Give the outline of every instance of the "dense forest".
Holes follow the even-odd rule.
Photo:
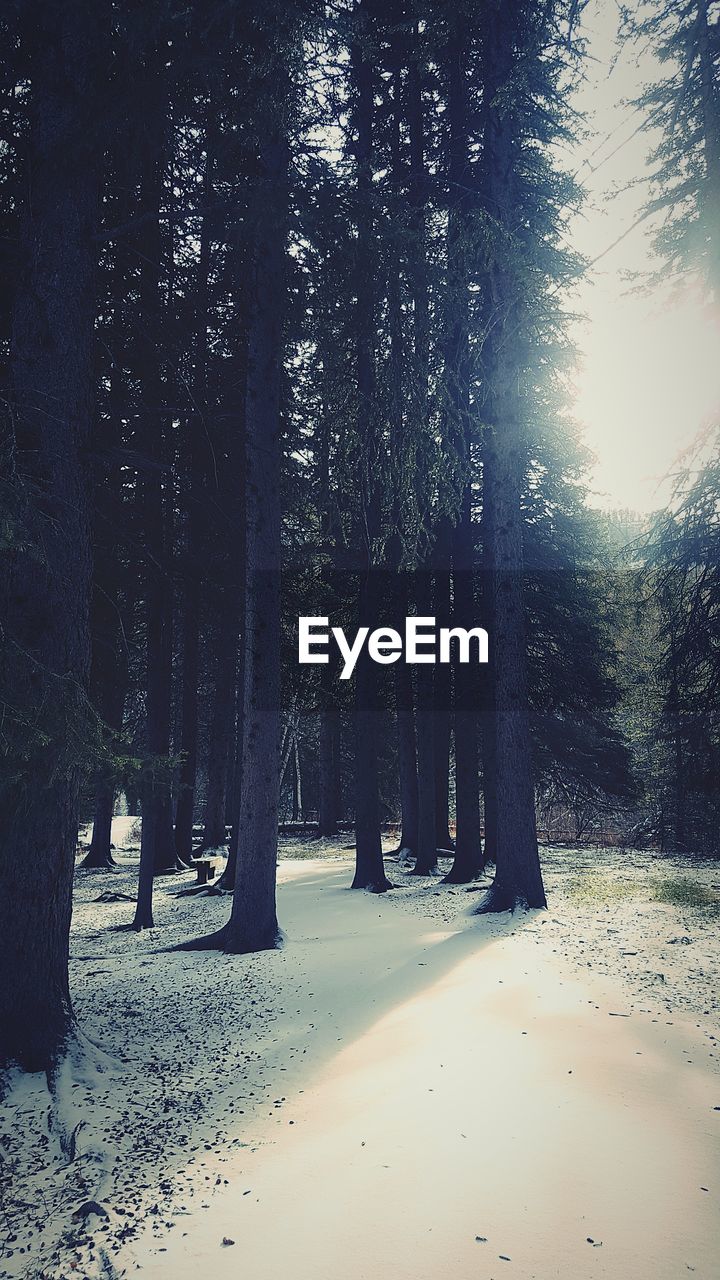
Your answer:
[[[571,412],[573,287],[587,264],[568,248],[567,227],[584,194],[566,146],[580,128],[570,96],[586,72],[582,4],[574,0],[266,0],[259,4],[164,0],[14,0],[2,16],[0,174],[1,331],[0,750],[0,1063],[52,1070],[74,1030],[67,947],[80,824],[93,822],[84,868],[112,868],[111,818],[117,810],[143,819],[136,905],[128,904],[128,935],[153,926],[153,885],[229,842],[229,859],[216,892],[227,892],[228,920],[218,933],[189,935],[184,946],[242,954],[278,946],[275,885],[279,827],[287,823],[311,839],[354,838],[354,888],[384,894],[396,874],[434,875],[444,853],[443,882],[468,885],[489,865],[494,876],[480,913],[546,905],[538,840],[624,845],[717,857],[720,809],[720,437],[710,427],[682,461],[672,502],[654,517],[598,511],[587,499],[587,452]],[[658,135],[649,207],[665,272],[695,279],[716,300],[720,268],[720,43],[717,10],[705,0],[647,0],[625,16],[624,38],[655,49],[663,73],[637,106]],[[341,680],[336,658],[312,667],[297,663],[299,616],[323,617],[346,629],[401,630],[408,615],[489,633],[489,664],[377,664],[363,651],[350,681]],[[393,828],[402,872],[383,855],[381,833]]]

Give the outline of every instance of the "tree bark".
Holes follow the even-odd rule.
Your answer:
[[[98,184],[102,143],[97,116],[88,116],[87,102],[102,103],[100,80],[107,71],[105,48],[109,18],[104,2],[89,7],[75,0],[60,4],[43,0],[21,10],[21,55],[27,80],[29,125],[22,216],[23,269],[14,310],[11,362],[15,396],[14,451],[27,487],[28,518],[41,543],[42,555],[33,557],[20,546],[6,557],[0,594],[5,638],[3,664],[21,662],[12,693],[30,723],[40,714],[45,740],[24,763],[32,772],[33,794],[22,779],[5,786],[0,812],[0,964],[5,979],[0,986],[0,1066],[16,1062],[26,1071],[52,1071],[72,1032],[73,1017],[67,976],[73,873],[78,821],[79,759],[67,744],[83,732],[90,659],[88,619],[91,572],[86,460],[91,431],[94,341],[95,259],[93,240],[98,221]]]
[[[434,749],[436,847],[440,850],[454,850],[454,842],[449,830],[449,787],[451,744],[451,705],[452,695],[450,666],[440,664],[435,671],[433,727]],[[450,570],[451,554],[451,530],[448,520],[444,518],[439,522],[433,553],[434,573],[434,613],[438,627],[451,626]]]
[[[358,624],[375,628],[379,614],[377,571],[374,565],[375,543],[379,531],[380,501],[378,470],[379,442],[377,438],[375,368],[376,251],[373,218],[373,142],[374,96],[372,64],[369,57],[369,7],[365,0],[358,0],[355,7],[355,32],[351,47],[350,58],[354,97],[353,120],[355,131],[357,218],[356,302],[355,317],[358,434],[364,453],[361,483],[362,518],[359,532],[361,557]],[[352,886],[382,893],[390,886],[384,872],[380,820],[377,742],[378,693],[376,668],[364,648],[355,671],[355,798],[356,866]]]
[[[478,723],[479,718],[478,701],[479,669],[471,664],[455,664],[454,714],[456,823],[455,855],[451,869],[446,878],[447,883],[468,883],[477,877],[483,868],[483,856],[480,828],[480,797]],[[456,626],[469,628],[475,625],[475,601],[473,565],[474,545],[470,487],[468,483],[459,520],[454,533],[454,565],[453,574],[454,622]]]
[[[437,872],[436,811],[436,792],[435,788],[436,772],[434,731],[436,708],[434,701],[435,667],[429,664],[423,664],[418,667],[416,679],[416,720],[417,732],[418,832],[417,855],[412,874],[421,875],[431,875]],[[416,598],[418,617],[432,616],[432,575],[429,568],[418,571]]]
[[[215,848],[226,842],[226,797],[229,781],[229,771],[235,724],[234,690],[236,675],[236,654],[238,635],[238,610],[234,592],[223,592],[216,628],[215,672],[207,765],[207,790],[202,848]]]
[[[178,796],[175,819],[175,849],[180,862],[190,864],[193,853],[192,841],[197,764],[200,626],[206,526],[205,513],[208,468],[206,454],[211,431],[209,418],[208,375],[209,346],[208,342],[210,247],[210,214],[206,211],[202,219],[196,288],[197,294],[195,310],[196,344],[192,410],[188,424],[187,461],[189,473],[185,481],[188,495],[187,532],[187,555],[184,600],[183,633],[183,659],[181,683],[181,731],[180,748],[182,759],[178,782]],[[202,188],[202,202],[207,211],[212,201],[214,139],[209,125],[206,140],[206,158]]]
[[[177,869],[168,763],[171,729],[173,599],[170,572],[171,540],[168,527],[171,517],[166,491],[166,461],[167,447],[163,384],[164,309],[161,288],[163,240],[160,218],[163,200],[167,104],[160,50],[153,44],[145,59],[143,86],[149,107],[146,127],[141,136],[140,183],[142,208],[155,214],[137,235],[140,260],[139,304],[144,330],[139,374],[142,388],[142,444],[145,454],[142,477],[142,513],[145,557],[146,697],[145,751],[148,757],[142,785],[142,824],[138,897],[133,927],[137,930],[153,926],[152,895],[154,874]]]
[[[413,690],[410,669],[405,662],[401,661],[396,664],[395,678],[400,801],[401,813],[401,830],[398,853],[404,857],[416,857],[418,852],[419,810],[417,752]]]
[[[446,384],[448,435],[453,439],[462,474],[462,499],[452,537],[454,624],[466,628],[474,626],[474,548],[472,508],[473,455],[474,434],[470,408],[469,276],[471,176],[469,160],[469,135],[466,37],[458,22],[453,24],[447,59],[448,98],[450,207],[448,218],[448,282],[449,302],[447,323]],[[456,664],[454,670],[455,787],[456,827],[455,856],[447,882],[466,883],[476,877],[482,866],[479,808],[478,718],[476,692],[476,673],[469,665]]]
[[[337,834],[339,811],[339,773],[340,727],[338,708],[332,704],[332,691],[328,690],[325,704],[320,712],[319,735],[319,790],[318,833],[321,838],[331,838]]]
[[[485,392],[484,420],[487,424],[483,497],[490,512],[489,558],[495,655],[495,744],[497,768],[496,876],[481,911],[505,911],[519,905],[542,908],[546,904],[538,853],[530,734],[523,569],[523,520],[520,500],[525,479],[527,446],[524,432],[521,390],[527,354],[522,328],[521,283],[508,261],[506,248],[490,249],[485,285],[493,319],[482,352]],[[511,84],[519,46],[518,31],[525,8],[524,0],[493,0],[484,49],[482,188],[486,209],[508,237],[512,236],[516,219],[515,165],[517,146],[515,110],[503,107],[504,96],[518,92]]]
[[[279,790],[280,686],[281,451],[280,392],[286,300],[285,255],[288,209],[287,173],[288,151],[285,138],[272,118],[266,122],[261,156],[264,182],[260,183],[265,200],[253,210],[257,220],[251,322],[248,354],[246,432],[246,556],[243,743],[241,797],[238,826],[236,879],[231,917],[224,933],[225,950],[236,954],[275,948],[279,938],[276,910],[276,882]]]

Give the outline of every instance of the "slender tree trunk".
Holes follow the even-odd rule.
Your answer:
[[[70,0],[61,5],[44,1],[22,9],[21,51],[28,88],[27,162],[22,214],[23,270],[14,311],[11,360],[15,400],[13,454],[19,461],[29,501],[28,519],[41,540],[42,556],[30,557],[20,548],[5,554],[0,592],[4,633],[3,664],[15,663],[18,649],[28,656],[11,688],[30,723],[39,714],[46,738],[24,761],[25,778],[31,769],[33,791],[21,780],[4,787],[0,815],[0,963],[4,977],[0,990],[0,1066],[16,1062],[26,1071],[52,1071],[72,1032],[73,1020],[68,981],[68,959],[73,873],[78,821],[79,761],[66,745],[82,730],[90,663],[88,618],[91,570],[86,461],[92,418],[95,252],[92,241],[98,223],[98,177],[102,144],[97,116],[88,116],[87,103],[101,101],[99,80],[106,73],[107,8],[101,1],[92,7]]]
[[[332,704],[332,692],[328,690],[325,702],[320,714],[319,733],[319,790],[318,833],[321,838],[331,838],[337,834],[339,810],[339,781],[338,777],[339,755],[339,716],[337,708]]]
[[[116,865],[112,852],[112,822],[114,807],[115,791],[112,783],[98,783],[96,791],[92,835],[88,852],[81,865],[86,869],[107,869]]]
[[[373,141],[374,97],[372,63],[369,56],[369,7],[366,0],[358,0],[355,7],[355,32],[350,56],[354,95],[355,152],[357,168],[356,325],[356,371],[359,439],[363,442],[363,472],[361,478],[362,521],[359,532],[362,555],[357,623],[375,628],[379,614],[377,571],[374,567],[375,541],[379,530],[380,500],[378,471],[379,447],[375,417],[375,300],[377,268],[373,213]],[[355,671],[355,797],[356,865],[352,886],[382,893],[390,886],[384,871],[380,819],[377,742],[378,694],[375,666],[364,648]]]
[[[435,764],[435,740],[434,731],[436,707],[434,701],[434,682],[436,669],[431,664],[423,664],[418,667],[416,679],[417,704],[418,820],[417,855],[413,871],[417,875],[430,875],[437,872]],[[429,569],[418,571],[416,597],[418,616],[432,616],[432,575]]]
[[[142,825],[138,897],[133,927],[137,930],[153,926],[152,895],[154,874],[177,869],[173,826],[170,781],[167,766],[170,749],[172,673],[172,588],[170,576],[170,545],[166,491],[166,438],[162,367],[165,317],[161,289],[163,242],[160,215],[162,206],[166,137],[166,104],[160,51],[155,47],[146,59],[147,90],[152,104],[142,142],[141,173],[141,201],[143,209],[157,213],[138,234],[140,263],[139,302],[145,330],[140,369],[146,454],[141,481],[145,548],[146,702],[145,748],[148,759],[142,786]]]
[[[227,801],[231,816],[227,863],[219,882],[219,887],[226,891],[234,891],[237,860],[238,836],[238,819],[240,810],[242,763],[244,682],[244,626],[241,630],[239,653],[235,654],[235,690],[233,723],[234,733],[231,749],[232,755]]]
[[[121,731],[128,675],[120,615],[120,600],[113,579],[119,568],[96,537],[95,580],[91,611],[92,654],[90,684],[91,700],[102,722],[112,737]],[[95,804],[92,836],[89,851],[82,864],[85,869],[102,869],[115,865],[111,850],[111,826],[116,786],[108,766],[103,766],[97,771],[95,779]],[[108,530],[104,530],[102,536],[107,537]]]
[[[390,886],[384,870],[380,819],[377,738],[378,700],[377,680],[373,664],[365,648],[358,661],[355,672],[356,683],[354,724],[355,734],[355,803],[356,865],[352,888],[362,888],[378,893],[386,891]],[[367,620],[378,618],[374,576],[360,588],[359,626],[370,625]]]
[[[459,23],[453,24],[447,59],[448,96],[450,209],[448,217],[448,305],[446,367],[448,434],[453,439],[463,475],[462,501],[452,536],[454,623],[462,627],[474,626],[474,545],[472,515],[473,427],[470,410],[469,257],[472,234],[469,217],[472,179],[469,162],[468,80],[466,37]],[[462,884],[476,877],[482,866],[479,807],[478,715],[476,693],[476,672],[469,665],[455,664],[454,675],[455,781],[456,821],[455,859],[447,881]]]
[[[418,856],[419,808],[417,750],[412,679],[410,669],[404,661],[396,663],[395,676],[401,820],[401,832],[398,853],[405,858]]]
[[[97,417],[92,484],[92,544],[94,552],[93,588],[91,602],[91,700],[103,724],[103,733],[110,745],[121,733],[129,677],[126,626],[133,614],[135,594],[126,575],[124,556],[118,556],[118,544],[128,523],[120,469],[113,459],[123,442],[123,415],[126,404],[126,385],[124,365],[125,326],[123,300],[127,287],[127,262],[125,249],[117,243],[113,248],[112,289],[116,301],[110,333],[111,353],[107,412]],[[94,820],[90,847],[82,867],[97,870],[115,865],[111,850],[111,827],[116,784],[107,762],[96,771]],[[130,204],[129,160],[117,149],[114,157],[118,191],[116,199],[108,202],[116,221],[123,222],[128,219]]]
[[[495,681],[495,627],[493,617],[493,601],[492,578],[490,570],[490,548],[492,544],[492,512],[489,504],[485,502],[483,484],[483,502],[481,526],[482,552],[482,619],[490,638],[488,663],[481,678],[481,737],[484,843],[484,859],[486,864],[496,862],[497,834],[497,779]],[[488,471],[487,461],[484,456],[483,465],[483,478]]]
[[[181,732],[180,749],[182,757],[175,820],[175,847],[179,860],[187,865],[191,862],[197,764],[199,659],[200,622],[202,599],[201,581],[205,568],[205,521],[207,454],[208,440],[211,436],[208,373],[209,348],[208,341],[210,250],[211,233],[209,208],[213,195],[214,135],[209,126],[206,141],[206,158],[202,189],[202,201],[206,210],[202,220],[196,288],[197,294],[195,321],[197,338],[192,407],[188,428],[187,458],[189,470],[187,485],[189,502],[187,540],[187,556],[183,624],[183,660],[181,686]]]
[[[442,850],[452,850],[455,845],[449,830],[449,786],[451,743],[451,670],[449,665],[439,665],[435,670],[433,728],[434,747],[436,848]],[[451,626],[450,567],[451,554],[450,549],[451,533],[448,521],[444,519],[439,523],[433,555],[434,565],[434,614],[438,627]]]
[[[523,583],[523,520],[520,500],[527,470],[521,384],[527,353],[522,331],[521,282],[512,275],[502,246],[495,255],[491,246],[486,284],[494,319],[483,348],[484,383],[486,388],[484,420],[488,423],[482,496],[491,513],[489,555],[495,654],[495,741],[497,768],[496,874],[482,911],[504,911],[519,905],[546,906],[538,852],[529,715],[525,609]],[[483,66],[483,194],[488,210],[509,236],[516,223],[515,161],[517,145],[513,112],[502,109],[503,98],[516,69],[517,30],[524,10],[524,0],[494,0],[486,32]]]
[[[318,834],[320,838],[330,838],[336,835],[339,812],[339,737],[340,723],[334,688],[338,665],[332,654],[329,663],[322,667],[320,673],[318,737],[318,783],[319,787]],[[326,407],[318,427],[318,458],[319,502],[322,524],[321,534],[324,553],[322,576],[322,613],[332,617],[336,598],[336,549],[330,479],[330,415]]]
[[[287,229],[287,142],[270,119],[262,148],[264,202],[253,211],[257,220],[252,313],[248,357],[246,431],[246,565],[243,745],[241,798],[238,828],[236,881],[231,917],[224,934],[225,950],[238,954],[277,947],[279,934],[276,912],[276,881],[279,797],[281,566],[281,496],[280,393],[286,301],[285,248]]]
[[[236,656],[238,635],[238,610],[234,592],[224,593],[216,625],[216,646],[213,703],[209,738],[207,772],[207,791],[202,848],[215,848],[226,842],[226,799],[235,724],[234,689],[236,674]]]
[[[484,866],[480,830],[480,794],[478,728],[478,689],[480,676],[476,666],[458,663],[455,667],[455,685],[454,696],[456,828],[455,855],[452,867],[446,878],[447,883],[467,883],[477,877]],[[455,532],[453,584],[455,626],[469,628],[475,625],[475,601],[473,565],[474,547],[470,488],[468,484],[464,497],[463,506]]]
[[[186,582],[184,605],[183,630],[183,651],[181,685],[181,727],[180,750],[182,758],[178,781],[178,795],[175,817],[175,848],[178,859],[187,865],[191,862],[193,854],[193,831],[197,761],[200,605],[200,584],[192,566],[188,572],[194,576]]]

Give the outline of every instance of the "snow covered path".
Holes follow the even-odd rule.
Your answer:
[[[546,913],[507,920],[458,917],[440,924],[419,904],[349,892],[346,865],[304,862],[284,865],[279,911],[300,990],[297,1028],[290,1021],[275,1059],[276,1105],[262,1122],[256,1114],[243,1138],[254,1146],[229,1150],[224,1185],[160,1239],[148,1229],[117,1261],[158,1280],[203,1276],[218,1280],[339,1280],[497,1280],[509,1277],[616,1280],[715,1280],[720,1254],[720,1081],[702,1036],[689,1022],[668,1021],[630,1007],[620,988],[569,977],[551,948]],[[287,1056],[301,1044],[298,1027],[311,1015],[310,1057]]]

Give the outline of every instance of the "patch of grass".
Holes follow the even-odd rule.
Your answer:
[[[300,860],[327,859],[346,859],[352,856],[354,850],[344,848],[336,842],[315,839],[305,842],[295,841],[291,839],[286,841],[281,838],[278,847],[278,859]]]
[[[576,876],[569,882],[567,888],[571,897],[580,902],[600,906],[610,903],[625,900],[665,903],[681,907],[697,907],[720,913],[720,894],[715,890],[688,876],[667,877],[660,879],[640,873],[636,877],[611,875],[600,871],[591,870]]]
[[[653,880],[652,885],[652,897],[655,901],[668,903],[679,906],[708,908],[720,913],[720,895],[714,890],[688,877],[679,877],[672,879]]]
[[[608,902],[643,896],[643,886],[640,880],[612,876],[599,872],[590,871],[582,875],[576,876],[569,882],[567,888],[571,897],[586,903],[602,905]]]

